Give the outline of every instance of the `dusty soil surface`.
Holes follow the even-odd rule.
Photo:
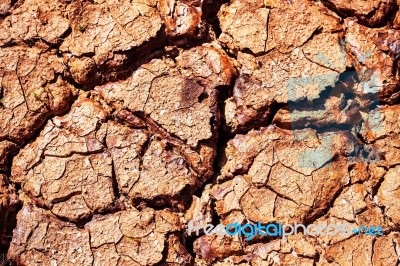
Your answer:
[[[160,0],[54,0],[0,0],[0,248],[10,265],[91,265],[95,266],[150,265],[399,265],[400,258],[400,1],[392,0]],[[247,241],[244,236],[207,235],[202,228],[197,236],[186,231],[192,220],[200,224],[258,223],[349,224],[355,226],[382,226],[383,236],[334,235],[316,236],[297,234],[285,239],[259,236]]]

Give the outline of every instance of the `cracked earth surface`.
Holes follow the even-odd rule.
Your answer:
[[[390,0],[231,0],[93,0],[0,0],[0,247],[11,265],[263,265],[398,265],[400,261],[400,0]],[[186,228],[192,219],[200,223],[277,223],[381,225],[384,236],[313,236],[300,234],[283,239],[258,236],[247,242],[243,236],[189,235]]]

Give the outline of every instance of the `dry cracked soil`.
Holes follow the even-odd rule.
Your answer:
[[[98,266],[147,265],[250,265],[383,266],[400,265],[400,2],[396,0],[84,0],[0,0],[0,229],[1,265]],[[286,238],[257,236],[248,241],[242,236],[207,234],[201,229],[198,235],[187,232],[190,221],[200,224],[260,223],[347,224],[355,226],[382,226],[382,235],[337,235],[313,236],[299,233]]]

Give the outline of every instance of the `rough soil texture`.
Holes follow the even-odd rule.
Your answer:
[[[0,0],[0,248],[11,265],[91,265],[95,266],[150,265],[399,265],[400,257],[400,0],[234,0],[230,1],[218,0],[94,0]],[[382,226],[384,236],[328,235],[315,237],[299,234],[284,239],[258,236],[247,242],[243,236],[195,235],[188,235],[187,228],[191,219],[201,224],[258,223],[349,224],[355,226]]]

